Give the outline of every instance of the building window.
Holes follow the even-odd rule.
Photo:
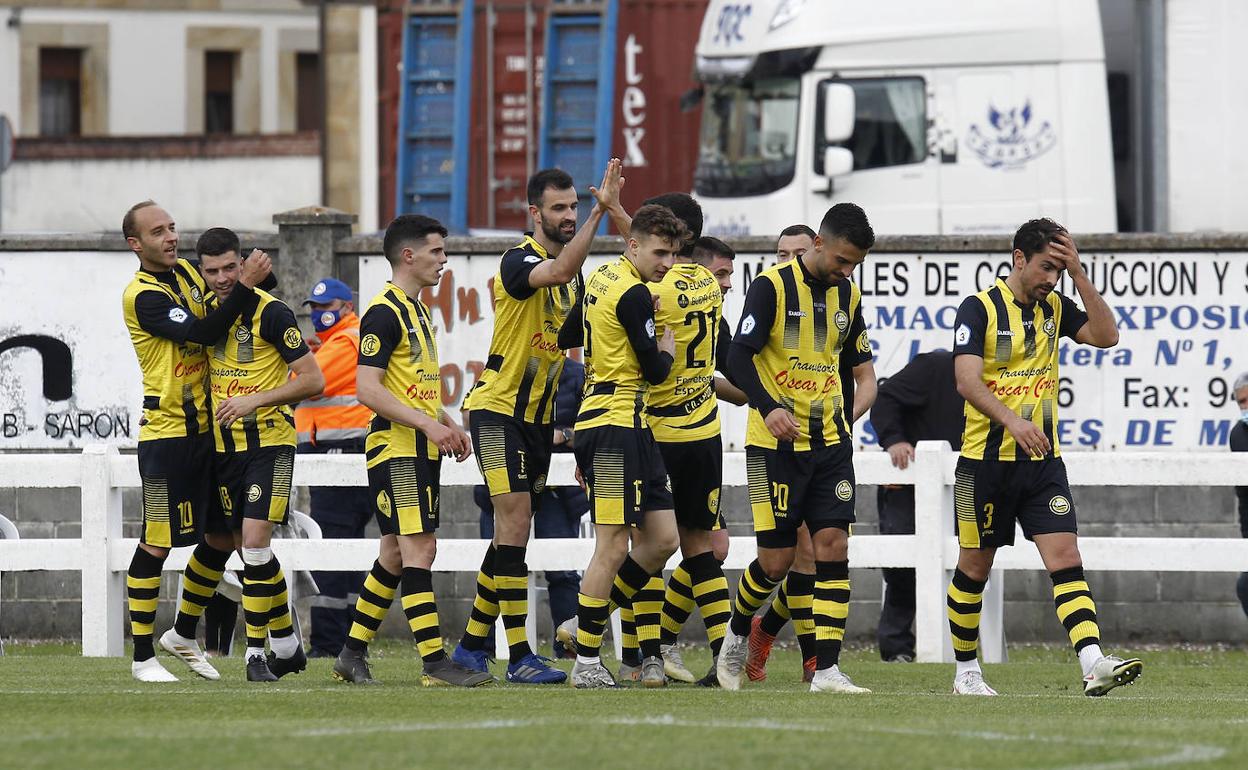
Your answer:
[[[234,132],[234,91],[238,54],[232,51],[210,51],[205,51],[204,72],[205,81],[204,92],[204,112],[205,132],[209,134]]]
[[[83,50],[78,48],[62,48],[44,47],[39,49],[39,131],[42,136],[79,136],[82,132],[81,96]]]
[[[320,58],[317,52],[300,52],[296,57],[296,131],[318,131],[321,127],[323,112],[323,107],[320,72]]]

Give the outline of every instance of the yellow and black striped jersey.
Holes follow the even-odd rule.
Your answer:
[[[282,385],[289,377],[289,365],[310,352],[291,309],[284,303],[266,292],[256,289],[227,333],[209,351],[209,383],[213,403],[219,405],[228,398],[269,391]],[[296,445],[293,409],[290,405],[265,406],[237,420],[224,430],[214,419],[212,423],[216,451],[224,453],[247,451],[263,447]],[[215,294],[209,305],[216,304]]]
[[[384,369],[383,385],[399,401],[437,420],[441,409],[441,377],[433,323],[428,308],[418,299],[412,298],[392,282],[387,282],[380,294],[372,300],[361,321],[359,365]],[[410,427],[394,423],[378,415],[373,416],[366,439],[366,465],[370,468],[389,459],[400,457],[416,457],[436,460],[440,458],[439,449],[425,434]]]
[[[1087,320],[1087,315],[1070,299],[1053,290],[1042,300],[1029,305],[1018,302],[1004,280],[998,279],[992,287],[966,298],[959,308],[955,322],[954,356],[967,354],[984,358],[982,380],[995,397],[1015,413],[1041,427],[1052,446],[1050,457],[1060,456],[1057,431],[1058,363],[1058,336],[1074,337]],[[968,401],[965,406],[961,454],[969,459],[1007,461],[1038,459],[1021,450],[1003,425],[992,422]]]
[[[203,346],[187,339],[194,321],[207,315],[207,288],[198,270],[184,259],[178,259],[172,270],[160,274],[140,269],[123,292],[123,316],[141,368],[143,389],[143,416],[140,421],[140,441],[197,435],[208,430],[210,418],[206,389],[207,357]]]
[[[852,432],[840,373],[870,360],[872,353],[862,311],[860,289],[848,278],[834,285],[822,283],[809,273],[799,258],[768,268],[751,283],[734,344],[740,344],[755,352],[753,359],[767,397],[793,414],[799,425],[799,438],[792,442],[776,440],[767,429],[758,404],[751,404],[747,427],[746,446],[796,451],[804,451],[848,441]]]
[[[529,275],[536,266],[551,258],[535,239],[527,234],[524,241],[504,254],[493,283],[495,319],[487,361],[479,380],[464,401],[464,409],[490,411],[510,416],[523,422],[546,425],[553,421],[553,403],[565,356],[557,343],[559,331],[583,291],[581,276],[569,284],[535,289],[529,285]]]
[[[584,364],[586,375],[583,398],[575,426],[575,430],[610,425],[640,429],[646,427],[643,416],[650,384],[663,381],[671,370],[672,358],[658,352],[652,295],[632,263],[622,255],[618,260],[604,265],[590,275],[586,285],[582,311]]]
[[[663,279],[649,288],[659,299],[659,308],[655,314],[656,334],[661,335],[667,326],[674,330],[676,347],[672,370],[666,380],[650,388],[647,400],[647,421],[658,442],[679,442],[700,440],[720,435],[720,424],[713,383],[721,335],[722,313],[722,293],[713,274],[704,266],[694,263],[677,263],[667,272]]]

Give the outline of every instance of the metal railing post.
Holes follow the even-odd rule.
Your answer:
[[[916,549],[915,575],[916,581],[916,615],[915,619],[916,657],[919,662],[941,662],[947,659],[945,648],[948,644],[946,628],[945,597],[947,579],[944,564],[944,547],[951,524],[952,494],[945,480],[944,469],[952,450],[947,442],[922,441],[916,447],[915,519]]]
[[[82,455],[81,507],[82,589],[82,635],[83,655],[92,657],[119,656],[123,655],[124,639],[123,623],[125,588],[125,572],[113,572],[110,563],[111,543],[121,539],[121,491],[112,483],[110,459],[120,454],[114,446],[92,445],[84,448]]]

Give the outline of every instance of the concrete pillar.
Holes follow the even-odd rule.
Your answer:
[[[305,334],[313,334],[307,308],[300,304],[317,281],[326,277],[334,277],[345,282],[358,292],[358,274],[357,259],[341,263],[336,259],[334,246],[336,242],[351,235],[356,216],[342,211],[318,206],[310,206],[273,215],[273,221],[278,226],[279,252],[275,267],[281,294],[296,313]]]

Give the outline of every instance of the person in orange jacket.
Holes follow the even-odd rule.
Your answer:
[[[295,412],[298,453],[362,453],[371,412],[356,399],[356,368],[358,356],[360,319],[354,311],[353,292],[347,284],[332,278],[325,278],[314,285],[304,304],[310,306],[312,322],[320,343],[314,354],[327,382],[321,397],[300,403]],[[336,657],[342,648],[351,623],[350,613],[364,577],[362,573],[316,571],[312,573],[321,593],[312,599],[309,657]],[[367,487],[310,487],[310,514],[319,525],[325,538],[362,538],[371,517]]]

